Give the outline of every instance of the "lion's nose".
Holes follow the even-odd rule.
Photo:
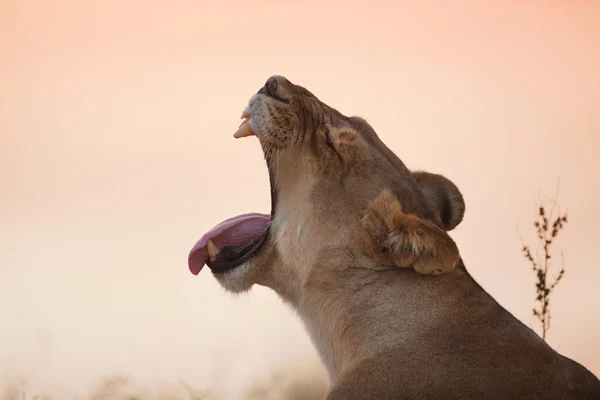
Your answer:
[[[278,82],[276,78],[275,77],[271,77],[266,81],[265,85],[265,89],[268,94],[272,96],[276,96],[278,86]]]
[[[287,79],[282,76],[278,75],[273,75],[267,79],[266,83],[262,86],[258,92],[258,94],[266,95],[281,102],[285,103],[289,103],[289,93],[290,83]]]

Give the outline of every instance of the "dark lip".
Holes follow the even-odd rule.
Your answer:
[[[206,264],[211,270],[215,274],[225,273],[238,267],[253,257],[262,248],[270,234],[270,230],[268,226],[257,238],[245,244],[237,246],[226,246],[221,249],[214,261],[207,260]]]
[[[212,274],[221,274],[233,270],[248,261],[258,253],[269,239],[271,231],[271,224],[269,224],[265,230],[257,237],[248,243],[236,246],[226,246],[222,247],[214,261],[207,260],[206,264],[211,270]],[[267,158],[267,164],[271,193],[271,211],[270,216],[272,222],[275,215],[277,197],[277,193],[274,184],[271,160]]]

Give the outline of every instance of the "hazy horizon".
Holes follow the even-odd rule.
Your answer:
[[[466,216],[451,236],[456,240],[468,270],[483,288],[516,317],[539,332],[531,311],[535,304],[535,276],[521,254],[521,238],[534,245],[534,221],[539,200],[553,195],[560,178],[559,203],[570,219],[554,250],[556,259],[564,251],[566,273],[552,300],[552,325],[548,337],[549,345],[600,375],[600,321],[596,315],[600,302],[596,289],[600,273],[595,261],[600,217],[595,196],[600,190],[598,149],[600,126],[600,3],[559,1],[500,4],[450,0],[442,6],[427,2],[358,2],[351,6],[336,2],[223,2],[59,1],[50,3],[8,2],[0,4],[0,153],[0,269],[0,374],[7,380],[26,378],[34,391],[90,393],[90,387],[111,376],[126,376],[151,385],[182,380],[197,388],[214,387],[230,397],[284,367],[323,371],[310,341],[298,319],[270,290],[258,286],[248,295],[233,296],[224,292],[206,269],[194,277],[187,268],[188,251],[203,233],[228,216],[251,211],[269,212],[268,174],[257,141],[232,139],[245,103],[270,75],[279,74],[304,87],[341,112],[366,117],[386,144],[411,168],[441,173],[453,180],[466,198]]]

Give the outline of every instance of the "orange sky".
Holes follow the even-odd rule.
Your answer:
[[[453,233],[470,273],[505,307],[530,326],[538,327],[530,313],[535,295],[533,272],[521,256],[519,234],[532,242],[536,200],[551,195],[560,176],[560,203],[571,219],[556,250],[564,249],[567,272],[553,299],[553,323],[549,344],[600,374],[600,298],[596,291],[600,270],[595,263],[600,217],[597,210],[600,132],[600,4],[587,1],[518,2],[444,2],[444,6],[407,2],[358,2],[351,6],[322,1],[286,2],[116,1],[60,1],[51,2],[2,2],[0,12],[0,228],[0,376],[25,376],[41,388],[87,387],[89,381],[116,373],[167,381],[181,378],[198,386],[212,385],[232,393],[281,365],[319,365],[315,353],[298,320],[268,289],[256,288],[250,296],[233,297],[224,293],[207,270],[195,278],[187,269],[187,253],[202,233],[224,218],[247,211],[269,212],[268,177],[257,141],[231,138],[245,103],[271,74],[283,74],[346,114],[366,116],[386,143],[411,167],[447,174],[465,195],[467,210],[463,223]]]

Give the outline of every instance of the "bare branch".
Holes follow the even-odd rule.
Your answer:
[[[551,250],[555,239],[562,230],[567,222],[567,218],[566,214],[562,215],[557,202],[560,179],[557,184],[556,193],[549,211],[541,201],[537,209],[537,215],[534,224],[538,240],[538,245],[536,246],[535,259],[533,256],[530,247],[524,243],[521,237],[523,257],[531,264],[532,268],[536,275],[536,295],[535,302],[539,305],[533,309],[533,315],[540,321],[542,328],[542,339],[546,339],[547,332],[550,328],[551,324],[550,297],[554,289],[562,279],[565,273],[564,262],[564,255],[561,251],[561,268],[557,275],[552,279],[549,278],[549,270],[551,266]],[[554,214],[558,208],[558,217]]]

